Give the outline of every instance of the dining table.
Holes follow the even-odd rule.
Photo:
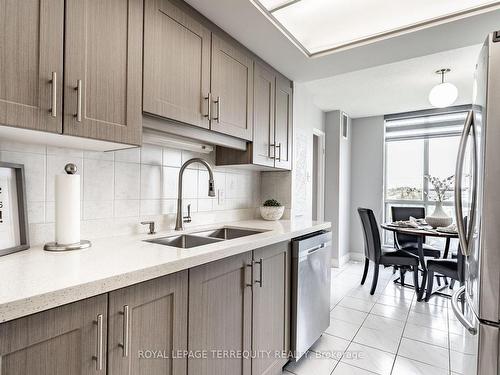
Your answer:
[[[417,252],[420,262],[420,267],[423,272],[423,276],[422,282],[417,294],[417,301],[423,300],[424,296],[427,279],[427,268],[424,255],[423,245],[426,237],[445,238],[445,246],[443,255],[443,259],[448,258],[451,239],[458,239],[458,232],[447,231],[435,229],[429,226],[423,226],[416,228],[415,227],[403,226],[391,222],[382,224],[381,227],[386,230],[396,233],[415,236],[417,243]]]

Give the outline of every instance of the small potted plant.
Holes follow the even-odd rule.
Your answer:
[[[433,186],[434,190],[436,194],[435,200],[436,204],[435,209],[432,215],[426,216],[425,221],[426,219],[427,224],[434,228],[441,227],[446,227],[452,224],[453,220],[443,209],[442,202],[448,199],[452,196],[454,181],[454,175],[448,177],[443,179],[426,175],[425,177]]]
[[[263,206],[260,207],[260,212],[263,219],[273,221],[279,220],[282,216],[284,212],[284,206],[280,204],[277,200],[273,199],[269,199],[264,202]]]

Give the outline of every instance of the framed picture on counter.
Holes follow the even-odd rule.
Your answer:
[[[19,251],[29,249],[29,243],[25,179],[24,166],[20,164],[16,164],[0,162],[0,256]]]

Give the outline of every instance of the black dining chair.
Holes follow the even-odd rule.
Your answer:
[[[391,206],[392,220],[395,221],[405,221],[409,220],[410,216],[420,220],[425,218],[425,207],[403,207]],[[416,236],[399,233],[394,233],[394,242],[397,249],[408,251],[414,254],[418,254],[418,239]],[[423,247],[424,257],[440,258],[441,254],[440,250],[423,242]]]
[[[427,284],[425,300],[427,303],[432,295],[433,286],[433,282],[435,274],[439,274],[451,279],[450,285],[450,289],[453,289],[454,282],[458,281],[461,287],[464,283],[465,279],[465,257],[462,253],[460,245],[458,245],[457,254],[452,254],[452,259],[429,259],[427,262]],[[465,227],[467,227],[467,218],[464,219]]]
[[[402,250],[396,249],[382,248],[378,226],[372,210],[367,208],[358,208],[358,212],[362,223],[365,247],[365,262],[361,285],[363,285],[366,279],[370,261],[374,262],[374,271],[370,294],[373,295],[377,286],[379,271],[379,266],[382,265],[386,267],[391,266],[406,269],[413,271],[414,285],[417,292],[419,291],[418,282],[418,271],[419,259],[417,255]]]

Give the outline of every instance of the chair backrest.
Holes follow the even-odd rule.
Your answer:
[[[379,231],[377,223],[374,214],[372,210],[367,208],[358,208],[358,212],[360,217],[363,229],[365,246],[365,256],[369,259],[375,262],[378,262],[381,256],[381,244]]]
[[[404,221],[409,220],[410,216],[411,216],[417,219],[421,219],[425,218],[425,207],[401,207],[391,206],[392,220],[395,221]],[[418,239],[416,236],[398,233],[395,233],[395,241],[397,246],[401,247],[408,243],[414,243],[418,241]]]

